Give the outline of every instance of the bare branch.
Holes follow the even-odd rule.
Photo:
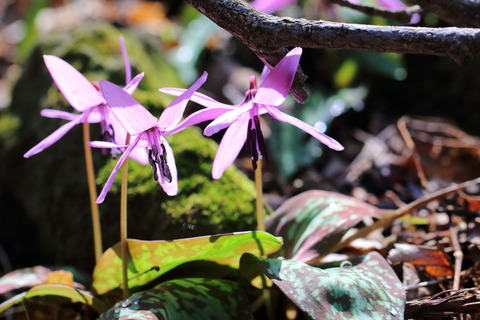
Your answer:
[[[375,52],[387,52],[436,55],[449,57],[460,64],[468,62],[480,54],[480,29],[466,28],[427,28],[415,27],[366,25],[297,19],[267,15],[253,8],[245,2],[237,0],[186,0],[186,2],[236,37],[256,53],[261,60],[270,65],[276,64],[284,55],[287,47],[348,49]],[[298,72],[294,85],[290,91],[297,101],[302,102],[307,98],[306,94],[303,90],[304,79]]]
[[[480,1],[470,0],[410,0],[410,2],[420,5],[424,10],[433,12],[434,13],[447,22],[453,25],[463,27],[480,27]]]

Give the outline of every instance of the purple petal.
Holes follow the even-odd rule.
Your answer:
[[[322,143],[326,145],[330,148],[339,151],[343,150],[345,148],[341,144],[329,136],[322,133],[313,127],[302,121],[296,118],[286,114],[275,108],[270,106],[265,106],[268,112],[271,116],[277,120],[291,124],[311,135]]]
[[[248,125],[249,114],[242,114],[235,123],[232,124],[227,130],[219,146],[213,163],[212,174],[212,179],[218,179],[222,176],[224,171],[234,162],[246,141]]]
[[[55,56],[48,55],[44,55],[44,61],[55,83],[66,99],[70,103],[72,107],[79,111],[83,111],[86,109],[105,103],[105,102],[102,96],[94,86],[79,72],[72,66],[65,61]]]
[[[248,112],[252,107],[251,101],[244,105],[233,110],[228,111],[221,115],[213,121],[205,128],[204,133],[206,136],[210,136],[231,125],[240,119],[244,114],[248,114]]]
[[[100,84],[101,90],[111,110],[121,123],[126,130],[132,135],[136,135],[149,129],[156,126],[157,119],[151,115],[149,111],[142,106],[139,102],[121,88],[110,82],[101,79]]]
[[[280,10],[297,1],[298,0],[256,0],[250,3],[250,4],[257,9],[265,13],[270,14],[279,10]]]
[[[282,104],[287,96],[293,82],[302,52],[302,48],[297,47],[293,49],[270,71],[261,84],[254,98],[254,102],[260,104],[266,104],[274,106],[278,106]]]
[[[90,141],[89,140],[88,145],[95,148],[111,148],[125,148],[129,146],[127,145],[121,144],[117,144],[112,142],[102,141]]]
[[[24,158],[28,158],[38,153],[51,146],[61,138],[71,129],[76,125],[82,122],[84,118],[84,115],[79,115],[77,118],[63,125],[39,143],[24,154]]]
[[[208,108],[206,109],[202,109],[192,114],[185,119],[180,123],[172,128],[171,128],[164,133],[165,137],[181,131],[187,127],[218,118],[221,115],[232,110],[231,108]]]
[[[129,59],[123,36],[121,36],[120,39],[120,44],[122,55],[124,61],[125,69],[126,80],[125,83],[129,83],[131,80],[131,68]]]
[[[123,89],[131,95],[134,93],[138,86],[140,82],[143,78],[144,77],[144,73],[140,73],[142,74],[137,75],[134,79],[127,83],[127,85]]]
[[[141,137],[141,135],[139,135],[128,147],[119,159],[116,164],[102,190],[96,201],[99,204],[103,202],[106,196],[114,181],[116,175],[120,168],[131,152],[136,146]]]
[[[202,84],[206,81],[208,74],[207,72],[204,72],[200,78],[196,80],[194,84],[184,92],[180,95],[171,103],[167,107],[162,113],[159,119],[158,123],[158,127],[163,128],[168,128],[175,125],[179,122],[183,115],[186,106],[190,98],[196,90],[198,90]]]
[[[189,100],[208,108],[218,108],[216,107],[233,109],[236,107],[231,105],[230,105],[219,102],[201,93],[195,92],[191,97]],[[186,91],[186,89],[172,88],[163,88],[158,91],[168,94],[176,96],[178,96],[184,92]]]
[[[172,176],[172,182],[164,181],[159,174],[159,183],[167,195],[172,196],[176,195],[178,191],[178,182],[176,165],[174,156],[173,151],[170,146],[166,140],[162,138],[162,142],[167,154],[166,162]]]
[[[80,114],[75,114],[63,111],[51,109],[44,109],[40,111],[40,113],[41,115],[47,118],[55,118],[67,120],[71,121],[72,120],[76,119],[79,115]]]
[[[380,4],[379,5],[387,9],[392,10],[400,10],[406,7],[406,4],[399,0],[378,0],[376,1]]]

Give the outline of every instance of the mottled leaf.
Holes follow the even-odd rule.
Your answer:
[[[15,270],[6,274],[0,278],[0,294],[1,294],[17,289],[34,286],[43,282],[47,279],[47,277],[51,270],[45,267],[41,266],[36,266],[34,267]]]
[[[127,299],[118,303],[99,318],[102,319],[174,319],[179,320],[184,319],[188,320],[233,319],[253,319],[249,307],[249,302],[239,285],[235,282],[227,280],[195,278],[187,278],[168,281],[161,284],[154,289],[135,293]]]
[[[107,309],[104,303],[87,291],[69,286],[57,284],[41,284],[33,287],[28,291],[19,294],[7,300],[0,304],[0,315],[9,308],[23,301],[23,300],[35,297],[41,297],[45,296],[56,297],[61,299],[66,298],[74,302],[79,302],[88,305],[93,308],[96,312],[101,313]]]
[[[332,192],[317,190],[311,190],[291,198],[276,210],[274,214],[266,219],[267,230],[275,235],[283,237],[285,244],[281,253],[285,257],[299,261],[306,262],[322,255],[338,243],[348,229],[354,226],[367,217],[381,217],[384,211],[348,196]]]
[[[259,258],[245,253],[241,260],[241,271],[251,278],[257,273],[261,271],[277,285],[283,293],[311,318],[318,319],[403,319],[405,300],[405,291],[402,284],[386,260],[379,254],[371,251],[358,265],[354,265],[349,261],[345,261],[341,267],[327,269],[323,270],[303,263],[292,260],[269,259]]]
[[[251,253],[257,255],[268,255],[280,249],[283,241],[265,232],[240,232],[238,233],[215,235],[167,241],[146,241],[129,239],[128,244],[130,255],[128,263],[128,284],[131,289],[145,284],[174,268],[188,262],[199,260],[211,261],[238,269],[239,259],[243,253]],[[120,254],[120,243],[105,252],[96,266],[93,274],[94,278],[93,286],[97,293],[104,294],[121,286],[122,282],[122,272]]]

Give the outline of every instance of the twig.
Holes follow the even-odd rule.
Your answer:
[[[454,249],[454,251],[453,255],[455,258],[455,262],[454,277],[452,289],[454,290],[458,290],[460,289],[460,285],[461,271],[463,259],[463,252],[462,252],[458,237],[458,233],[457,226],[452,226],[449,228],[450,232],[451,242]]]
[[[380,228],[385,228],[389,226],[397,219],[407,214],[416,209],[424,206],[428,203],[474,185],[480,183],[480,177],[460,184],[451,186],[437,191],[416,200],[401,208],[390,212],[384,217],[372,224],[363,228],[348,238],[343,240],[334,247],[332,248],[322,256],[307,262],[309,264],[314,264],[320,262],[324,256],[331,252],[336,252],[342,249],[354,240],[367,236],[371,232]]]
[[[419,5],[425,10],[430,11],[438,15],[442,19],[454,25],[462,27],[480,27],[480,1],[464,0],[410,0],[410,2]]]

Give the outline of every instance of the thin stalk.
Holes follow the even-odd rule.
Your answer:
[[[257,167],[255,170],[255,180],[256,194],[257,192],[256,199],[256,208],[257,226],[257,230],[260,231],[265,231],[264,215],[263,204],[263,199],[262,176],[262,161],[260,158],[257,162]]]
[[[127,191],[128,183],[127,179],[128,175],[128,157],[122,165],[121,195],[120,214],[120,243],[121,249],[122,271],[123,293],[123,298],[127,299],[129,295],[127,267],[128,265],[128,254],[127,231]],[[128,145],[130,141],[130,136],[131,135],[127,134],[126,141],[125,145]]]
[[[103,251],[102,240],[101,225],[100,221],[98,204],[96,202],[97,194],[96,190],[94,170],[93,165],[92,152],[90,146],[87,144],[90,140],[90,127],[88,122],[83,122],[83,129],[84,149],[86,169],[88,183],[90,203],[92,220],[93,230],[94,244],[95,258],[97,263],[99,261]]]

